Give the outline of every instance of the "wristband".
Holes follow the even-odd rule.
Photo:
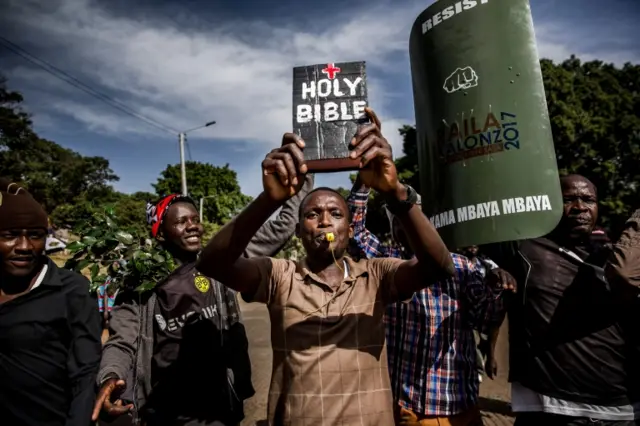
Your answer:
[[[416,191],[410,185],[405,185],[407,196],[406,200],[400,200],[393,198],[387,200],[386,208],[394,215],[399,215],[407,213],[413,206],[418,203],[418,195]]]

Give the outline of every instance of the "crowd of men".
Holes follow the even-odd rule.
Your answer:
[[[399,181],[390,148],[375,114],[367,108],[370,123],[361,126],[352,141],[351,157],[362,161],[358,177],[347,200],[331,188],[315,188],[304,159],[304,141],[292,133],[285,134],[281,147],[270,152],[262,163],[264,191],[202,247],[203,228],[191,198],[171,194],[146,208],[151,235],[175,258],[178,268],[149,292],[120,291],[108,318],[108,340],[101,344],[102,318],[85,277],[59,267],[44,254],[48,227],[47,214],[25,188],[0,178],[0,410],[3,426],[86,426],[96,421],[115,424],[235,426],[244,419],[243,402],[254,395],[247,339],[237,293],[246,301],[266,304],[270,315],[273,359],[267,418],[269,425],[311,426],[483,425],[477,398],[483,369],[490,378],[495,374],[495,343],[501,322],[508,314],[512,402],[517,426],[635,425],[640,413],[638,334],[636,327],[640,278],[640,209],[630,217],[620,238],[612,244],[597,230],[598,204],[596,187],[586,178],[574,175],[560,178],[564,202],[563,218],[553,232],[541,238],[449,251],[422,211],[420,195]],[[367,205],[371,189],[384,196],[393,240],[389,244],[366,229]],[[300,261],[273,258],[294,234],[301,240],[307,255]]]

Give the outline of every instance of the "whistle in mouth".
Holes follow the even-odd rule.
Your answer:
[[[333,242],[335,239],[335,237],[333,233],[331,232],[327,232],[329,233],[325,233],[325,237],[328,242]]]

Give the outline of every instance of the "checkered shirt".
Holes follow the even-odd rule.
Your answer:
[[[419,414],[434,416],[451,416],[477,404],[479,385],[476,363],[476,347],[473,332],[474,328],[483,331],[500,318],[504,308],[499,290],[494,290],[486,286],[480,274],[472,263],[464,256],[452,254],[455,270],[455,276],[416,293],[408,303],[396,303],[388,306],[385,313],[386,335],[389,367],[394,400],[402,406]],[[366,211],[370,191],[353,191],[347,199],[352,215],[356,243],[367,258],[380,257],[404,257],[400,247],[384,244],[365,227]]]

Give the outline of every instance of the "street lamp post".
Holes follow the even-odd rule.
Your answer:
[[[208,195],[210,196],[205,196],[200,198],[199,203],[199,213],[200,221],[202,224],[203,220],[203,212],[204,200],[207,198],[211,198],[216,196],[214,195]]]
[[[180,162],[181,174],[181,188],[183,196],[187,196],[187,194],[186,164],[185,161],[184,148],[186,140],[186,134],[193,131],[216,124],[216,121],[210,121],[203,125],[184,131],[179,133]]]

